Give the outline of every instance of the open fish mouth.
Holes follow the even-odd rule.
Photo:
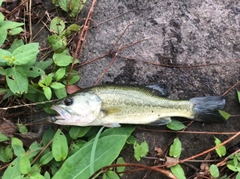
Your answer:
[[[64,109],[58,106],[54,105],[50,108],[52,109],[58,113],[60,115],[58,116],[53,117],[57,120],[64,120],[71,119],[71,117],[72,117],[70,113]]]

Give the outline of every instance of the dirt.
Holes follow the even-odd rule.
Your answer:
[[[80,61],[86,62],[103,55],[109,52],[123,32],[128,27],[113,52],[118,52],[118,56],[100,81],[100,84],[112,83],[117,84],[150,85],[148,84],[165,83],[169,88],[170,98],[179,99],[187,99],[198,96],[221,95],[239,81],[240,37],[240,2],[237,0],[219,0],[211,1],[187,0],[179,1],[175,0],[163,1],[125,0],[121,1],[107,0],[99,0],[94,8],[91,27],[88,33],[83,52]],[[196,121],[188,127],[187,131],[202,131],[206,134],[182,134],[179,137],[183,145],[183,150],[180,159],[189,157],[204,151],[214,146],[214,136],[206,133],[216,131],[221,132],[228,131],[237,132],[240,128],[239,117],[233,117],[223,124],[203,124]],[[165,149],[169,146],[169,142],[178,135],[174,133],[153,132],[138,129],[134,132],[134,136],[141,142],[145,140],[149,145],[149,152],[148,157],[154,157],[156,154],[154,147]],[[115,53],[111,55],[79,68],[81,79],[78,85],[83,88],[94,85],[100,76],[113,58]],[[239,105],[236,93],[238,86],[225,95],[227,102],[226,111],[234,115],[239,114]],[[141,178],[149,178],[153,179],[164,178],[157,173],[144,171],[139,171],[125,174],[124,179]],[[133,156],[133,152],[132,147],[128,147],[121,154],[126,162],[137,163]],[[194,173],[193,165],[199,170],[200,163],[187,163],[191,165],[183,165],[188,177]],[[86,17],[92,1],[88,1],[79,17]],[[150,159],[143,159],[139,162],[148,165],[153,165],[154,161]],[[231,135],[215,135],[223,141],[228,139]],[[163,130],[167,127],[149,127],[143,126],[143,128],[148,129]],[[227,144],[228,148],[239,142],[240,137]],[[122,47],[132,43],[136,44],[118,51]],[[202,159],[206,156],[203,156],[196,159]],[[187,124],[190,121],[184,120]]]

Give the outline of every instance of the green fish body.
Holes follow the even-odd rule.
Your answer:
[[[71,95],[53,105],[52,109],[56,111],[59,115],[51,118],[54,123],[61,125],[90,126],[97,126],[118,127],[122,124],[140,124],[163,125],[171,122],[171,117],[182,117],[199,121],[208,122],[218,122],[225,121],[217,111],[224,108],[225,100],[222,96],[215,96],[199,97],[188,100],[172,100],[153,93],[151,88],[119,85],[104,85],[102,86],[97,86],[85,89]]]

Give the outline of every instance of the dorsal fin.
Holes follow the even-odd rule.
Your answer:
[[[159,96],[163,97],[167,97],[169,95],[168,86],[164,83],[158,83],[160,84],[156,84],[145,86],[148,88],[153,91],[152,92],[152,93]]]

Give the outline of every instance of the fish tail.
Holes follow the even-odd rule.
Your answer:
[[[206,97],[198,97],[192,98],[189,100],[193,103],[194,107],[193,105],[194,120],[204,122],[211,122],[209,123],[218,122],[224,122],[226,121],[223,117],[218,111],[223,109],[225,105],[225,101],[224,97],[220,96],[208,96]]]

